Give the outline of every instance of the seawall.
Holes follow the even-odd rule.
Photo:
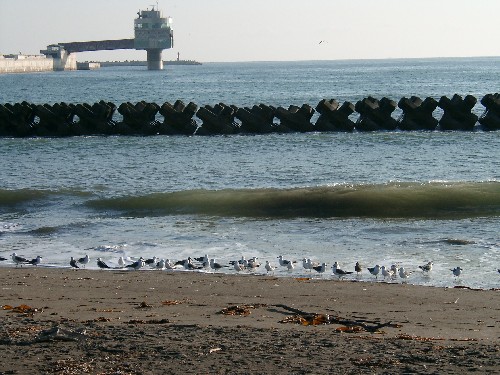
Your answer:
[[[17,55],[0,55],[0,74],[5,73],[23,73],[42,72],[58,70],[77,70],[76,62],[76,58],[74,54],[64,55],[60,58],[56,58],[56,59],[42,55],[24,55],[21,54]]]
[[[54,68],[54,62],[52,58],[47,58],[44,56],[32,56],[17,55],[13,56],[0,56],[0,73],[20,73],[37,72],[52,71]]]

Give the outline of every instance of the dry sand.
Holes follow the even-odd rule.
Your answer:
[[[413,373],[440,374],[474,371],[478,373],[500,373],[500,292],[423,287],[395,284],[314,279],[279,278],[262,276],[209,274],[192,272],[140,271],[95,271],[22,267],[18,268],[0,268],[1,289],[0,305],[16,307],[24,304],[37,311],[0,310],[0,374],[234,374]],[[298,312],[314,314],[332,324],[308,325],[280,322],[286,319],[298,322]],[[247,305],[248,315],[223,315],[222,309]],[[355,332],[338,332],[350,326]]]

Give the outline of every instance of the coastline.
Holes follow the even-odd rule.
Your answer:
[[[9,373],[152,373],[281,373],[372,372],[452,373],[466,369],[492,373],[500,371],[500,346],[499,291],[434,288],[412,285],[265,276],[216,274],[194,272],[73,270],[69,269],[0,267],[0,278],[2,283],[1,306],[17,307],[23,304],[38,310],[24,313],[1,309],[0,315],[4,325],[0,338],[2,353],[0,372]],[[295,316],[297,311],[337,318],[367,328],[383,325],[378,331],[361,330],[353,333],[341,332],[348,324],[325,324],[310,326],[280,322]],[[224,308],[247,305],[246,315],[231,316],[220,313]],[[60,328],[63,334],[41,341],[40,337],[54,327]]]

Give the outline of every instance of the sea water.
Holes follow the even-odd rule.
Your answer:
[[[254,256],[277,265],[277,255],[299,262],[292,273],[278,267],[275,276],[310,276],[300,265],[303,257],[328,264],[327,273],[313,277],[332,278],[330,267],[336,260],[344,270],[352,271],[357,260],[365,267],[362,276],[350,275],[348,279],[374,280],[366,267],[395,264],[413,272],[407,282],[433,286],[454,286],[458,284],[476,288],[497,288],[500,284],[500,166],[500,132],[422,132],[326,133],[214,136],[99,137],[0,139],[0,255],[9,259],[0,264],[9,267],[12,252],[31,258],[41,254],[44,266],[67,267],[71,256],[80,257],[88,253],[92,260],[88,267],[95,268],[97,256],[113,267],[121,255],[133,261],[141,256],[175,259],[208,255],[221,264]],[[472,94],[479,99],[487,93],[499,92],[500,58],[302,62],[208,63],[201,66],[171,66],[160,72],[149,72],[140,67],[103,68],[97,71],[59,72],[0,76],[0,103],[28,101],[36,104],[62,102],[92,103],[103,99],[118,104],[143,100],[161,104],[179,99],[200,105],[220,103],[248,106],[261,103],[277,106],[316,104],[324,98],[355,102],[369,95],[379,98],[386,96],[396,101],[405,96],[435,97]],[[434,261],[434,270],[424,275],[417,266]],[[457,281],[449,269],[459,266],[465,270]],[[484,109],[479,103],[473,110],[479,116]],[[221,272],[235,272],[230,266]]]

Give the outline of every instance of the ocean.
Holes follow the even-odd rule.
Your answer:
[[[254,256],[278,266],[278,255],[298,262],[293,272],[277,267],[275,276],[335,278],[329,268],[336,260],[344,270],[353,271],[357,260],[365,267],[361,276],[349,275],[346,280],[377,281],[365,268],[376,265],[399,265],[412,272],[407,283],[443,287],[463,286],[488,289],[500,286],[500,132],[475,131],[471,132],[406,132],[300,133],[263,135],[34,138],[0,138],[0,256],[7,258],[0,266],[13,267],[10,256],[13,252],[31,259],[40,254],[44,267],[69,267],[69,257],[91,256],[90,268],[96,268],[97,256],[114,268],[120,255],[131,260],[154,257],[176,260],[207,255],[222,264]],[[147,71],[142,67],[118,67],[87,71],[0,75],[0,103],[92,103],[102,100],[116,103],[146,101],[160,104],[181,100],[202,105],[222,103],[244,107],[261,103],[278,106],[309,104],[314,107],[321,99],[356,102],[370,95],[379,99],[386,96],[396,101],[405,96],[434,97],[473,94],[479,101],[485,94],[499,92],[500,58],[458,58],[454,59],[431,59],[295,62],[207,63],[200,66],[167,66],[164,71]],[[329,265],[324,275],[312,274],[301,267],[303,257]],[[426,275],[417,266],[433,261],[434,269]],[[463,267],[463,273],[457,281],[449,269]],[[473,112],[480,116],[484,109],[478,102]],[[230,266],[221,272],[236,273]],[[440,119],[439,107],[433,115]],[[256,273],[267,273],[261,266]]]

